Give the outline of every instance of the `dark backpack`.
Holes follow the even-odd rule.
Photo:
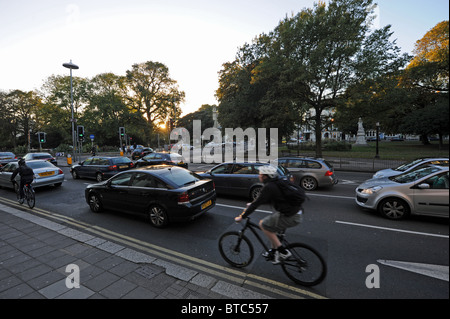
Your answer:
[[[284,197],[289,204],[294,207],[301,207],[306,198],[306,195],[304,190],[298,185],[296,185],[287,180],[283,179],[276,180],[276,184],[279,188]]]

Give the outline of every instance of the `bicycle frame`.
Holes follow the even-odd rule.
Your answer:
[[[245,218],[245,223],[243,227],[239,232],[241,236],[243,235],[246,229],[250,229],[250,230],[255,236],[259,242],[267,252],[269,249],[264,241],[261,237],[259,233],[260,229],[260,226],[255,223],[251,222],[249,218]],[[285,238],[283,233],[283,235],[277,234],[277,235],[282,243],[289,244],[287,240]],[[254,230],[258,228],[258,231]]]

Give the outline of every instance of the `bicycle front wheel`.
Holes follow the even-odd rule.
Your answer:
[[[299,243],[294,243],[285,248],[293,254],[288,259],[282,262],[281,266],[286,275],[292,280],[298,284],[305,286],[313,286],[323,282],[327,272],[326,264],[322,256],[313,248],[307,245]]]
[[[219,240],[219,250],[221,255],[227,263],[235,267],[241,268],[247,266],[252,262],[254,255],[254,250],[252,245],[249,239],[243,235],[236,231],[231,231],[233,232],[228,232],[222,235]]]
[[[31,187],[27,188],[26,189],[26,195],[27,203],[30,208],[33,208],[35,205],[35,193],[33,188]]]

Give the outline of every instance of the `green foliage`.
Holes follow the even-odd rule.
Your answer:
[[[176,117],[181,113],[179,105],[184,99],[184,93],[178,89],[176,81],[170,78],[168,68],[161,63],[149,61],[145,63],[135,64],[123,77],[110,73],[100,74],[90,79],[77,77],[73,77],[73,111],[76,125],[84,125],[86,137],[95,135],[95,143],[99,145],[119,145],[118,128],[122,126],[126,128],[127,135],[133,138],[133,142],[141,144],[149,144],[155,141],[157,137],[152,135],[159,123],[166,121],[169,116]],[[23,92],[19,90],[8,92],[0,92],[0,149],[6,148],[10,149],[18,145],[28,143],[28,132],[30,135],[31,147],[38,146],[35,132],[47,132],[47,142],[42,147],[63,149],[67,145],[72,145],[72,115],[70,81],[70,76],[58,76],[52,75],[46,79],[39,92]]]

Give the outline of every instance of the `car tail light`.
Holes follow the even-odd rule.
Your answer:
[[[132,168],[134,167],[134,163],[130,162],[130,163],[129,167]]]
[[[333,174],[333,172],[329,170],[327,170],[327,173],[326,171],[325,176],[332,176]]]
[[[188,196],[187,192],[184,192],[178,196],[178,204],[184,204],[189,203],[189,194]]]
[[[117,170],[117,165],[112,165],[108,167],[108,171],[109,170],[113,171],[111,170]]]
[[[58,175],[63,174],[63,172],[60,168],[58,171]]]

